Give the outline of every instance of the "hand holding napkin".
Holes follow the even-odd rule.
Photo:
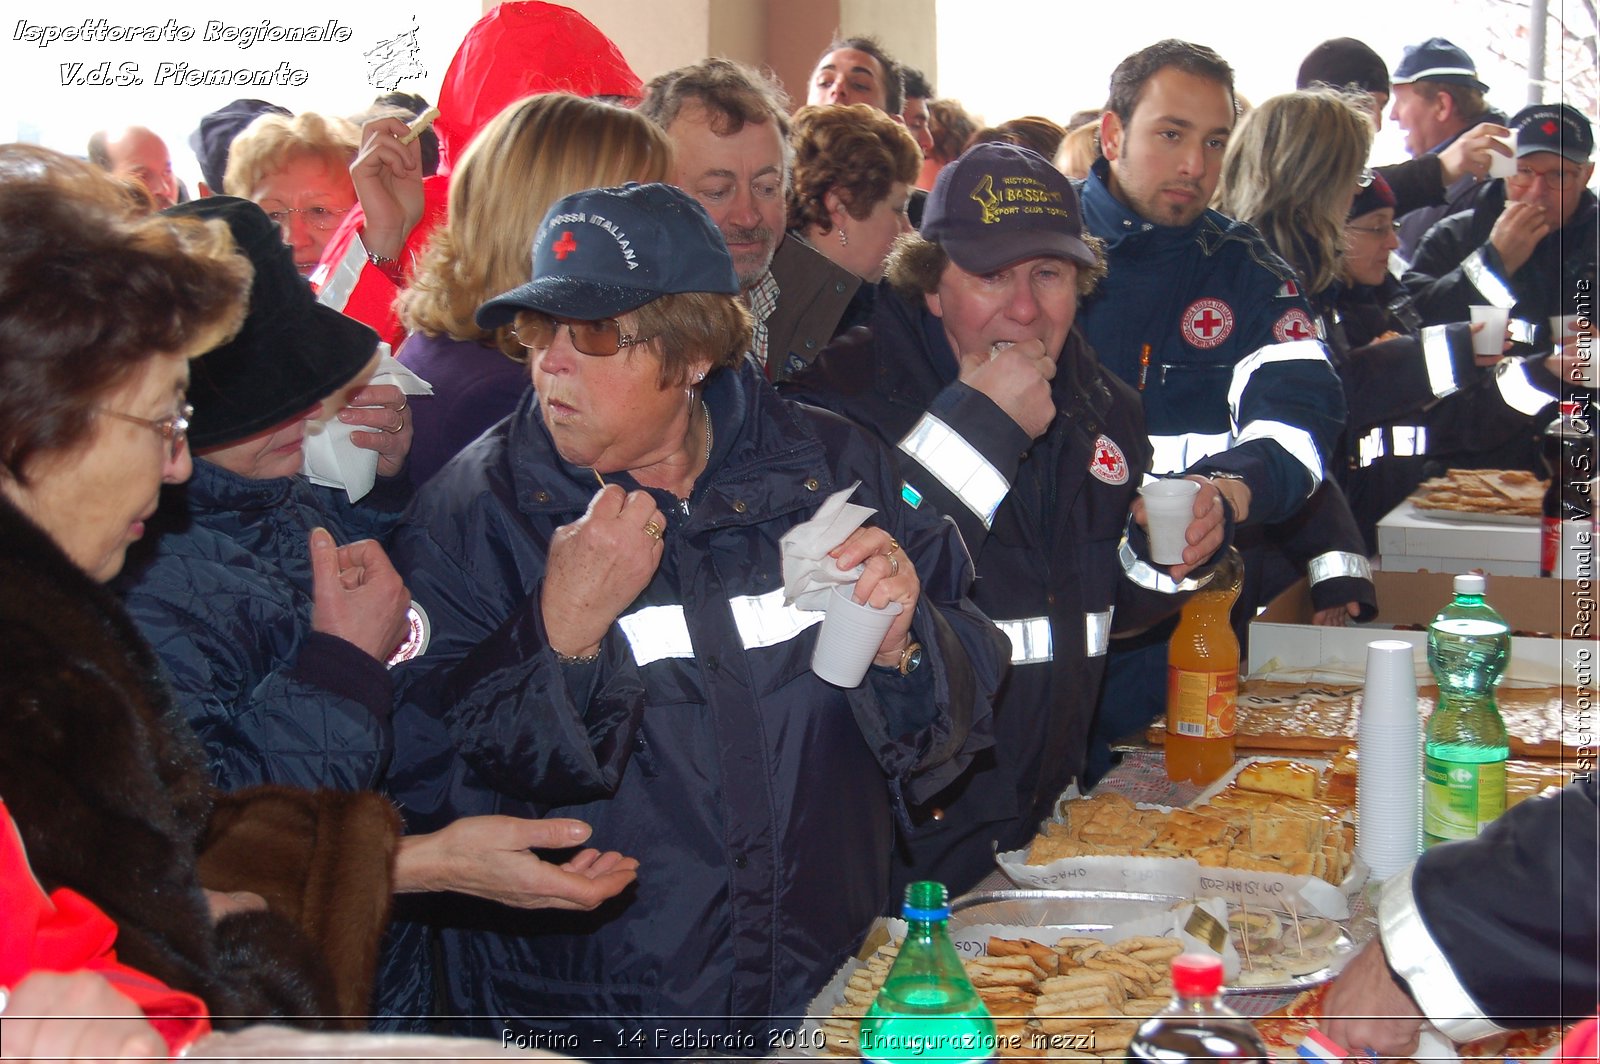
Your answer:
[[[352,503],[358,501],[371,490],[375,481],[379,456],[376,451],[356,446],[349,437],[353,431],[372,431],[368,428],[355,426],[334,419],[324,422],[312,422],[306,435],[302,472],[315,484],[344,489]],[[379,366],[368,384],[390,384],[398,386],[408,396],[434,394],[431,385],[392,357],[387,344],[380,343]]]
[[[859,484],[858,482],[829,496],[811,519],[789,530],[780,540],[786,604],[817,611],[826,610],[828,593],[835,585],[851,585],[863,574],[864,564],[849,570],[840,570],[830,553],[877,511],[873,508],[847,502]]]

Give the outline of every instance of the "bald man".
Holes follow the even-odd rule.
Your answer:
[[[152,195],[158,209],[167,209],[179,201],[178,182],[174,175],[168,149],[160,137],[146,127],[130,126],[113,136],[104,131],[98,131],[89,139],[88,154],[92,161],[119,179],[135,179]]]

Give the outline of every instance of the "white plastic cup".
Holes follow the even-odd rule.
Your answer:
[[[812,669],[821,679],[842,688],[854,688],[861,684],[890,626],[904,608],[899,602],[891,602],[881,610],[853,600],[854,584],[834,586],[831,590],[824,618],[820,625],[812,660]]]
[[[1517,166],[1516,152],[1518,133],[1513,129],[1508,137],[1492,137],[1491,139],[1507,146],[1511,154],[1507,156],[1491,150],[1489,154],[1488,178],[1508,178],[1516,172]]]
[[[1376,880],[1386,879],[1414,861],[1421,849],[1421,720],[1419,715],[1413,647],[1401,640],[1378,640],[1368,644],[1364,692],[1358,724],[1357,850]]]
[[[1164,565],[1180,564],[1183,560],[1183,551],[1187,545],[1185,531],[1194,518],[1194,501],[1200,486],[1197,481],[1185,479],[1162,479],[1145,483],[1138,490],[1144,500],[1152,561]]]
[[[1502,354],[1506,337],[1509,318],[1509,309],[1483,305],[1474,305],[1470,307],[1471,319],[1473,323],[1483,323],[1484,328],[1472,334],[1473,354],[1483,356],[1498,356]]]

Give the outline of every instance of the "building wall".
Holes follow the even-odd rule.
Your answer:
[[[847,36],[869,34],[879,37],[891,54],[937,78],[935,0],[674,0],[647,4],[636,0],[565,0],[613,39],[643,80],[714,54],[771,70],[789,93],[795,106],[803,104],[810,71],[836,30]]]

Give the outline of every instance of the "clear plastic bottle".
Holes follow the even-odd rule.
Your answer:
[[[948,933],[949,902],[945,885],[927,880],[908,884],[902,913],[908,925],[905,939],[878,995],[861,1022],[859,1033],[862,1058],[878,1062],[940,1061],[949,1064],[972,1064],[993,1059],[997,1053],[994,1024],[968,977]]]
[[[1167,727],[1164,753],[1168,779],[1205,785],[1221,777],[1233,765],[1240,647],[1229,616],[1242,587],[1243,569],[1241,556],[1231,547],[1204,585],[1184,605],[1181,618],[1170,639],[1168,654]]]
[[[1484,599],[1486,579],[1476,573],[1454,577],[1454,600],[1437,615],[1428,630],[1428,661],[1440,690],[1436,705],[1427,723],[1424,737],[1423,826],[1426,845],[1476,836],[1483,827],[1505,810],[1505,765],[1509,752],[1507,732],[1493,693],[1509,661],[1511,639],[1507,623]]]
[[[1175,995],[1173,1003],[1141,1024],[1128,1047],[1127,1060],[1157,1064],[1180,1064],[1185,1061],[1218,1059],[1271,1061],[1271,1053],[1249,1020],[1225,1006],[1220,996],[1224,970],[1220,958],[1203,954],[1183,954],[1173,959],[1171,968]]]

